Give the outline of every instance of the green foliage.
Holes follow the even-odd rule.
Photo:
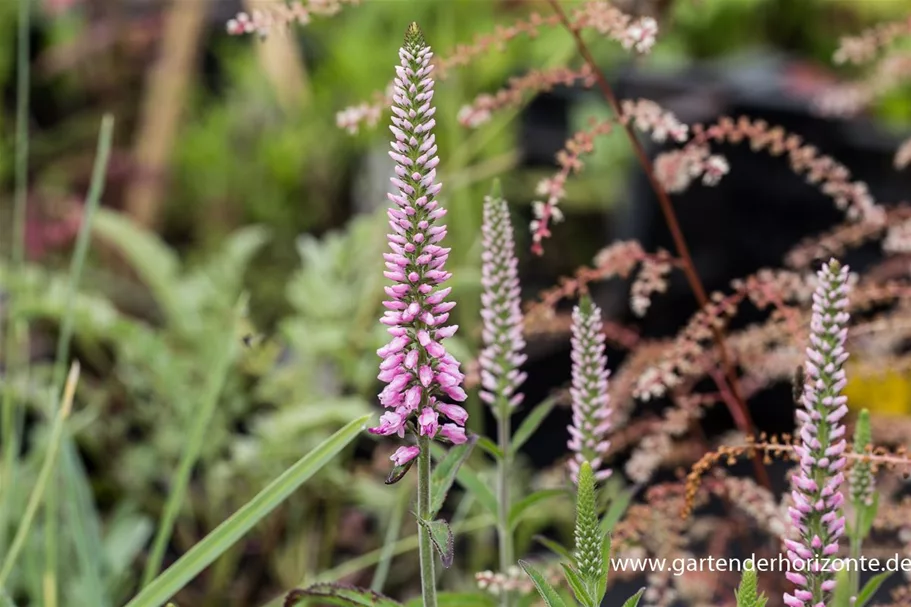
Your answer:
[[[870,602],[881,585],[891,576],[893,572],[883,572],[872,577],[863,587],[857,595],[856,602],[855,600],[852,607],[863,607]]]
[[[368,415],[349,423],[287,470],[186,553],[128,603],[126,607],[155,607],[181,589],[184,585],[208,566],[315,474],[362,432]]]
[[[759,593],[757,585],[758,581],[757,571],[752,567],[744,567],[739,587],[735,591],[736,607],[765,607],[767,600],[766,596]]]
[[[443,458],[437,464],[433,471],[431,482],[431,492],[430,517],[436,517],[442,507],[450,489],[455,481],[459,470],[470,455],[477,439],[477,435],[472,435],[467,442],[461,445],[450,447]]]
[[[548,607],[565,607],[565,603],[557,592],[547,581],[542,574],[526,561],[520,560],[519,564],[530,578],[534,584],[539,594]]]
[[[320,604],[325,604],[360,607],[397,607],[402,604],[379,593],[368,590],[337,584],[318,584],[305,589],[295,589],[288,594],[284,602],[284,607],[304,607],[310,604],[314,599],[318,599]]]
[[[427,528],[430,532],[430,536],[434,547],[440,556],[443,565],[446,569],[452,566],[454,555],[454,537],[451,529],[448,523],[443,520],[440,519],[432,521],[417,520],[419,524]]]

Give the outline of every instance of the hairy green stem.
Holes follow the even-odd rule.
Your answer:
[[[512,533],[509,522],[510,502],[509,479],[511,459],[510,438],[511,431],[509,403],[501,403],[497,417],[498,435],[498,446],[503,454],[498,463],[498,480],[497,484],[498,502],[498,519],[497,524],[500,564],[500,573],[506,575],[510,567],[515,564]],[[505,587],[501,594],[501,607],[511,607],[512,601],[511,593]]]
[[[862,512],[860,508],[855,507],[855,512],[853,532],[850,539],[850,555],[854,563],[860,562],[860,558],[863,539],[860,534],[860,530],[862,519]],[[849,576],[850,586],[852,590],[851,596],[857,597],[860,589],[860,573],[856,566],[849,568]]]
[[[418,458],[418,507],[417,511],[419,536],[419,553],[421,568],[422,597],[424,607],[437,607],[437,602],[435,585],[436,581],[434,571],[434,557],[432,543],[429,526],[421,523],[430,522],[429,518],[431,514],[431,468],[430,437],[420,436],[418,440],[420,451]]]

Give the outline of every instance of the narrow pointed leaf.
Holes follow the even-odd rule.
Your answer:
[[[440,555],[442,563],[445,568],[449,568],[453,564],[454,550],[454,538],[451,529],[446,521],[438,519],[438,520],[428,522],[419,520],[420,524],[426,527],[430,530],[431,539],[436,549]]]
[[[645,587],[639,589],[639,591],[624,602],[623,607],[637,607],[640,600],[646,589]]]
[[[530,578],[533,582],[540,595],[548,607],[566,607],[565,603],[557,592],[547,581],[542,574],[538,571],[529,563],[523,560],[519,560],[519,564]]]
[[[560,563],[564,572],[564,576],[573,592],[577,601],[585,607],[595,607],[594,601],[585,587],[585,584],[575,569],[571,565],[564,563]]]
[[[543,422],[554,407],[556,403],[556,399],[552,397],[543,401],[534,407],[530,413],[526,416],[513,435],[511,447],[511,453],[517,453],[520,449],[530,438]]]
[[[878,511],[879,501],[879,492],[873,494],[872,501],[869,505],[862,505],[860,513],[860,522],[859,529],[855,530],[855,531],[860,539],[865,539],[869,534]]]
[[[851,600],[852,591],[851,584],[847,570],[844,569],[836,573],[836,586],[830,603],[830,607],[852,607]]]
[[[606,533],[602,543],[603,573],[598,583],[596,597],[599,603],[604,597],[606,593],[607,584],[610,571],[610,560],[612,545],[612,538],[610,533]]]
[[[366,415],[349,423],[326,440],[292,466],[192,548],[147,586],[128,603],[126,607],[159,607],[231,547],[252,528],[269,514],[360,434],[370,416]]]
[[[633,497],[633,492],[628,490],[623,490],[611,499],[606,512],[601,520],[601,528],[604,533],[610,532],[616,524],[622,517],[626,511]]]
[[[496,460],[501,460],[504,456],[502,450],[490,439],[483,436],[478,437],[477,446],[490,455]]]
[[[884,582],[893,572],[883,572],[873,577],[865,584],[863,588],[858,594],[854,607],[864,607],[874,596],[877,591]]]
[[[533,507],[546,500],[561,496],[566,496],[567,492],[562,489],[548,489],[535,492],[516,503],[510,509],[508,520],[510,529],[514,529],[522,519]]]
[[[436,516],[442,507],[447,495],[463,464],[469,457],[477,439],[477,435],[472,435],[466,443],[448,449],[446,454],[434,469],[431,481],[431,505],[429,517],[432,518]]]
[[[535,535],[533,539],[537,541],[558,556],[562,557],[564,561],[575,564],[575,561],[571,551],[560,544],[550,539],[540,535]]]
[[[401,603],[374,591],[340,584],[317,584],[308,588],[292,590],[286,597],[283,607],[294,607],[307,605],[309,601],[318,599],[319,604],[324,604],[360,607],[401,607]]]

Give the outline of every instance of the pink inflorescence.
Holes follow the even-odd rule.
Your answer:
[[[844,480],[845,454],[845,426],[841,421],[847,412],[847,398],[840,394],[847,381],[842,367],[848,356],[844,346],[847,334],[848,270],[833,259],[823,266],[818,274],[819,283],[813,297],[810,340],[806,353],[804,390],[801,401],[804,408],[797,411],[800,428],[800,442],[794,447],[801,465],[793,478],[792,505],[789,512],[799,539],[786,541],[787,554],[793,565],[786,577],[797,586],[793,595],[784,593],[784,603],[790,607],[825,606],[827,597],[836,584],[832,574],[823,564],[838,551],[839,538],[844,534],[845,519],[841,512],[844,498],[840,488]]]
[[[571,346],[572,368],[572,385],[570,390],[573,414],[572,424],[568,428],[570,435],[568,446],[574,454],[569,464],[572,480],[576,482],[580,465],[587,460],[591,466],[598,481],[609,477],[612,471],[608,469],[602,469],[604,457],[611,444],[606,438],[611,425],[610,420],[611,413],[605,343],[600,308],[586,295],[574,309],[572,316],[573,320]]]
[[[392,340],[376,352],[383,358],[378,378],[388,384],[379,395],[380,403],[389,410],[381,416],[379,426],[368,430],[374,434],[403,436],[410,427],[421,436],[439,436],[459,445],[466,441],[464,426],[468,414],[461,406],[440,402],[441,397],[461,403],[466,398],[460,364],[440,343],[457,332],[457,325],[444,326],[455,303],[444,301],[452,288],[441,288],[451,275],[443,268],[450,250],[439,245],[446,233],[446,226],[435,223],[447,213],[435,199],[442,186],[436,179],[437,148],[432,130],[434,126],[433,88],[431,52],[416,24],[412,24],[407,31],[394,84],[391,156],[396,162],[395,175],[391,180],[398,192],[387,196],[395,205],[387,210],[392,233],[387,236],[392,253],[384,254],[387,271],[383,274],[396,284],[384,288],[390,300],[382,302],[387,309],[381,322],[388,325]],[[405,464],[419,454],[417,447],[398,450],[393,457],[397,465]],[[441,424],[439,413],[451,421]]]
[[[506,201],[500,196],[487,196],[484,203],[482,233],[482,297],[483,341],[485,346],[480,355],[481,385],[480,398],[494,407],[499,413],[499,406],[516,407],[521,403],[523,394],[516,392],[527,375],[519,369],[527,358],[523,353],[525,345],[523,334],[524,323],[521,308],[520,286],[517,271],[518,261],[515,254],[514,234]]]

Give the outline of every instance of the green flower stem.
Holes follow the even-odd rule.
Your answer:
[[[509,478],[511,458],[510,441],[511,428],[510,423],[510,412],[508,403],[502,402],[497,416],[498,436],[498,446],[503,454],[498,463],[498,481],[497,485],[498,499],[498,511],[497,524],[500,562],[500,572],[505,575],[510,567],[515,564],[512,533],[509,523],[510,500],[509,485]],[[501,595],[501,607],[511,607],[512,599],[511,593],[504,589]]]
[[[429,526],[420,523],[424,521],[430,522],[431,508],[431,468],[430,437],[420,436],[418,440],[420,451],[418,458],[418,509],[419,553],[421,568],[422,597],[424,607],[437,607],[437,602],[435,585],[436,581],[434,570],[434,555]]]

